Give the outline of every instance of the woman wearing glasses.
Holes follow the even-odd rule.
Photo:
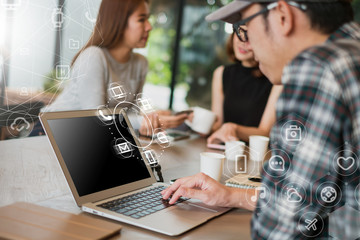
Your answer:
[[[212,110],[217,116],[217,120],[212,127],[214,132],[208,139],[208,143],[213,143],[219,141],[223,142],[240,139],[246,141],[250,135],[269,135],[270,130],[275,120],[275,103],[281,91],[281,87],[273,87],[269,80],[259,71],[258,64],[254,57],[254,53],[246,48],[246,44],[240,41],[234,32],[229,38],[226,47],[227,53],[233,64],[219,67],[214,71],[212,87]]]

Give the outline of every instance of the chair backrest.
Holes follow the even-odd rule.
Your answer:
[[[27,102],[21,104],[0,106],[0,126],[9,126],[12,124],[19,124],[24,123],[24,119],[25,120],[30,123],[34,122],[38,120],[38,116],[40,112],[40,109],[44,106],[44,102]]]

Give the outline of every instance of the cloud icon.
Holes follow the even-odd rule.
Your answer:
[[[19,132],[23,130],[25,127],[28,130],[30,127],[30,123],[23,117],[17,117],[10,126],[11,129],[14,130],[18,131]],[[24,126],[25,125],[27,126]]]
[[[291,188],[287,190],[287,201],[290,202],[294,203],[298,203],[302,201],[302,198],[298,191],[294,188]]]
[[[284,164],[285,166],[285,162],[284,158],[278,155],[276,155],[272,156],[269,160],[269,166],[272,170],[282,172],[285,170]]]

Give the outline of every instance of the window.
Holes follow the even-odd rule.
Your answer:
[[[208,14],[218,7],[223,5],[219,1],[211,0],[206,1],[202,0],[174,1],[158,0],[154,0],[151,7],[153,30],[150,37],[147,56],[150,63],[150,70],[144,92],[152,98],[157,106],[161,108],[168,108],[170,104],[174,110],[182,110],[190,106],[201,106],[210,108],[211,94],[211,86],[212,72],[218,65],[223,64],[226,58],[224,52],[224,46],[227,36],[224,30],[225,24],[220,22],[212,23],[207,23],[204,18]],[[172,85],[172,81],[177,82],[173,92],[168,87]],[[167,102],[163,99],[171,99],[173,93],[173,102]],[[179,48],[176,50],[176,41],[179,41]],[[177,61],[177,66],[172,65],[174,61]],[[181,30],[177,33],[177,26]]]

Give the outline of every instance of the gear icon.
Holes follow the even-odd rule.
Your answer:
[[[329,186],[325,187],[321,190],[320,196],[321,194],[321,198],[324,202],[328,203],[331,203],[335,201],[337,196],[337,192],[333,187]]]

